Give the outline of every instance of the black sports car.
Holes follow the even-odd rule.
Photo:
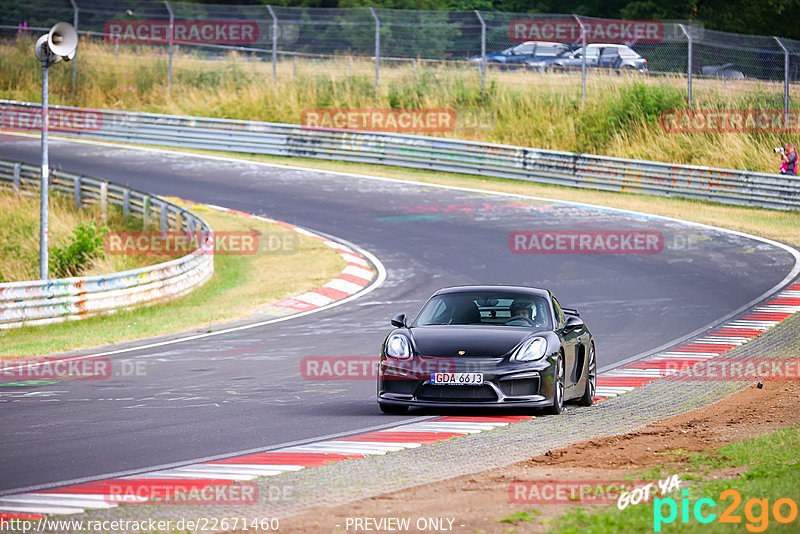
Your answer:
[[[377,398],[380,409],[385,413],[402,414],[410,407],[483,407],[492,406],[542,408],[553,414],[561,413],[565,401],[574,400],[585,406],[593,404],[596,388],[596,363],[593,337],[575,309],[562,308],[550,291],[536,288],[505,286],[464,286],[440,289],[430,298],[413,321],[408,322],[404,313],[397,316],[390,321],[396,328],[386,337],[381,350]]]

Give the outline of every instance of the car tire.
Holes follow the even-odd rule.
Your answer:
[[[583,396],[578,401],[578,405],[583,406],[589,406],[593,405],[596,394],[596,385],[597,371],[595,349],[594,344],[590,345],[589,354],[587,365],[587,377],[585,390]]]
[[[557,415],[562,413],[564,405],[564,384],[565,380],[564,359],[560,354],[557,359],[556,366],[554,370],[553,393],[553,405],[545,409],[545,413],[552,415]]]
[[[379,403],[379,407],[382,413],[386,414],[399,415],[405,414],[408,410],[408,406],[398,405],[391,404]]]

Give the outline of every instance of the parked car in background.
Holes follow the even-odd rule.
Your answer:
[[[487,64],[494,63],[506,68],[525,68],[527,63],[536,61],[552,59],[563,53],[569,53],[570,49],[567,45],[560,43],[536,41],[529,41],[511,47],[500,52],[491,53],[486,56]],[[474,63],[478,63],[482,60],[482,56],[473,56],[469,60]]]
[[[722,65],[713,65],[701,67],[701,73],[705,76],[726,79],[730,79],[741,80],[745,78],[741,67],[732,63],[727,63]]]
[[[593,43],[586,46],[586,64],[588,68],[603,68],[614,69],[619,71],[626,70],[642,72],[647,72],[648,68],[647,60],[637,53],[629,45],[597,43]],[[541,70],[574,70],[582,68],[584,49],[582,47],[570,53],[562,54],[555,58],[542,60],[534,60],[527,62],[528,67]]]

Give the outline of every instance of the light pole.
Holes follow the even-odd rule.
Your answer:
[[[35,47],[35,54],[42,64],[42,96],[41,119],[41,173],[40,196],[40,279],[44,280],[48,279],[48,198],[49,176],[49,160],[47,140],[48,128],[48,70],[51,65],[62,60],[69,61],[74,57],[79,37],[71,24],[64,22],[60,22],[53,26],[48,34],[41,36],[37,41]]]

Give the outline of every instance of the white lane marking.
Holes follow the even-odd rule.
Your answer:
[[[604,377],[627,377],[632,378],[641,377],[645,378],[654,377],[658,378],[664,375],[665,372],[657,369],[635,369],[624,368],[620,369],[616,369],[613,371],[607,372],[602,375]]]
[[[225,463],[221,464],[217,463],[199,464],[195,464],[191,467],[200,466],[214,466],[223,467],[242,468],[257,467],[272,470],[279,470],[284,472],[295,471],[299,471],[309,466],[293,464],[282,464],[260,463]]]
[[[85,495],[63,494],[35,494],[27,493],[11,496],[3,497],[0,502],[12,504],[32,504],[46,506],[63,506],[104,509],[113,507],[117,505],[110,503],[108,495]]]
[[[698,344],[706,344],[729,345],[735,345],[739,346],[750,340],[752,338],[739,338],[731,336],[732,337],[713,337],[699,338],[691,343]]]
[[[632,386],[597,386],[596,390],[598,395],[606,396],[600,391],[607,392],[617,394],[628,392],[636,388]]]
[[[0,500],[0,512],[21,513],[54,514],[71,514],[82,513],[87,509],[82,507],[60,506],[47,506],[43,505],[39,506],[35,505],[19,504],[3,504],[3,500]]]

